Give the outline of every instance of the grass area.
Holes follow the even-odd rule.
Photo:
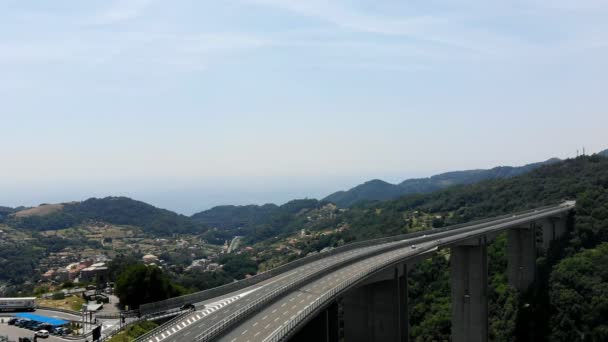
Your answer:
[[[69,310],[80,311],[82,304],[86,303],[82,297],[78,296],[71,296],[63,299],[56,300],[50,299],[42,299],[38,298],[36,301],[37,305],[43,306],[64,309]]]
[[[134,341],[138,337],[146,333],[147,332],[152,330],[159,325],[155,323],[150,321],[143,321],[130,326],[122,332],[116,335],[106,342],[123,342]]]
[[[15,216],[20,218],[34,216],[43,216],[47,215],[63,210],[64,204],[44,204],[46,205],[41,205],[37,207],[24,210],[15,213]]]

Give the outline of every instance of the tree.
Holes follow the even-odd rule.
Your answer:
[[[142,304],[167,299],[179,295],[183,292],[180,288],[173,284],[160,268],[153,266],[147,266],[141,264],[128,267],[118,278],[116,285],[116,294],[119,298],[122,305],[129,305],[130,308],[136,309]]]

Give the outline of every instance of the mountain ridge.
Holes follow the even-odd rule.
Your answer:
[[[559,162],[559,158],[552,158],[542,162],[532,163],[517,167],[509,166],[499,166],[489,169],[477,169],[458,171],[451,171],[424,178],[419,178],[407,179],[397,184],[393,184],[377,179],[372,180],[356,186],[348,190],[335,192],[323,198],[323,201],[334,203],[341,207],[348,207],[359,202],[366,201],[382,201],[394,199],[405,195],[419,193],[427,193],[437,191],[453,185],[470,184],[490,179],[503,178],[507,178],[519,175],[528,172],[541,166]]]

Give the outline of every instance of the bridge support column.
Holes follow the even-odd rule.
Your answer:
[[[480,239],[474,243],[452,247],[450,263],[451,271],[452,315],[452,342],[488,342],[488,281],[487,250],[485,241]]]
[[[390,279],[379,280],[354,289],[344,296],[343,302],[344,318],[344,342],[352,342],[384,341],[391,342],[407,342],[409,335],[409,323],[407,305],[407,265],[401,265],[391,271]]]
[[[542,249],[546,251],[550,248],[551,242],[557,238],[556,229],[556,223],[554,219],[550,218],[538,222],[538,224],[542,230]]]
[[[536,259],[537,255],[536,246],[535,225],[532,223],[524,227],[515,228],[508,230],[508,276],[510,285],[521,291],[525,291],[534,283],[536,275]]]
[[[311,341],[326,342],[337,342],[339,338],[338,304],[334,302],[329,307],[307,323],[305,327],[301,329],[288,341],[292,342],[307,342]]]
[[[556,238],[559,238],[563,236],[567,233],[567,220],[568,216],[566,215],[562,215],[561,217],[554,219],[555,229]]]

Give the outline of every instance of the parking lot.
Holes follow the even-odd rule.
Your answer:
[[[7,315],[3,314],[0,318],[0,336],[6,336],[10,339],[8,340],[17,342],[20,337],[27,337],[33,340],[34,335],[35,331],[23,327],[19,327],[14,325],[9,325],[8,323],[12,315]],[[50,335],[48,338],[38,338],[38,341],[43,341],[56,342],[60,341],[64,342],[69,341],[66,339],[64,339],[59,336]],[[85,341],[83,338],[81,341]],[[76,340],[68,340],[70,341],[74,341]]]
[[[5,323],[0,323],[0,336],[7,336],[9,339],[9,341],[18,341],[18,337],[27,337],[33,340],[34,335],[34,331],[26,329],[8,325],[5,318]],[[38,341],[61,342],[68,341],[55,336],[51,336],[45,339],[41,338],[38,338]]]

